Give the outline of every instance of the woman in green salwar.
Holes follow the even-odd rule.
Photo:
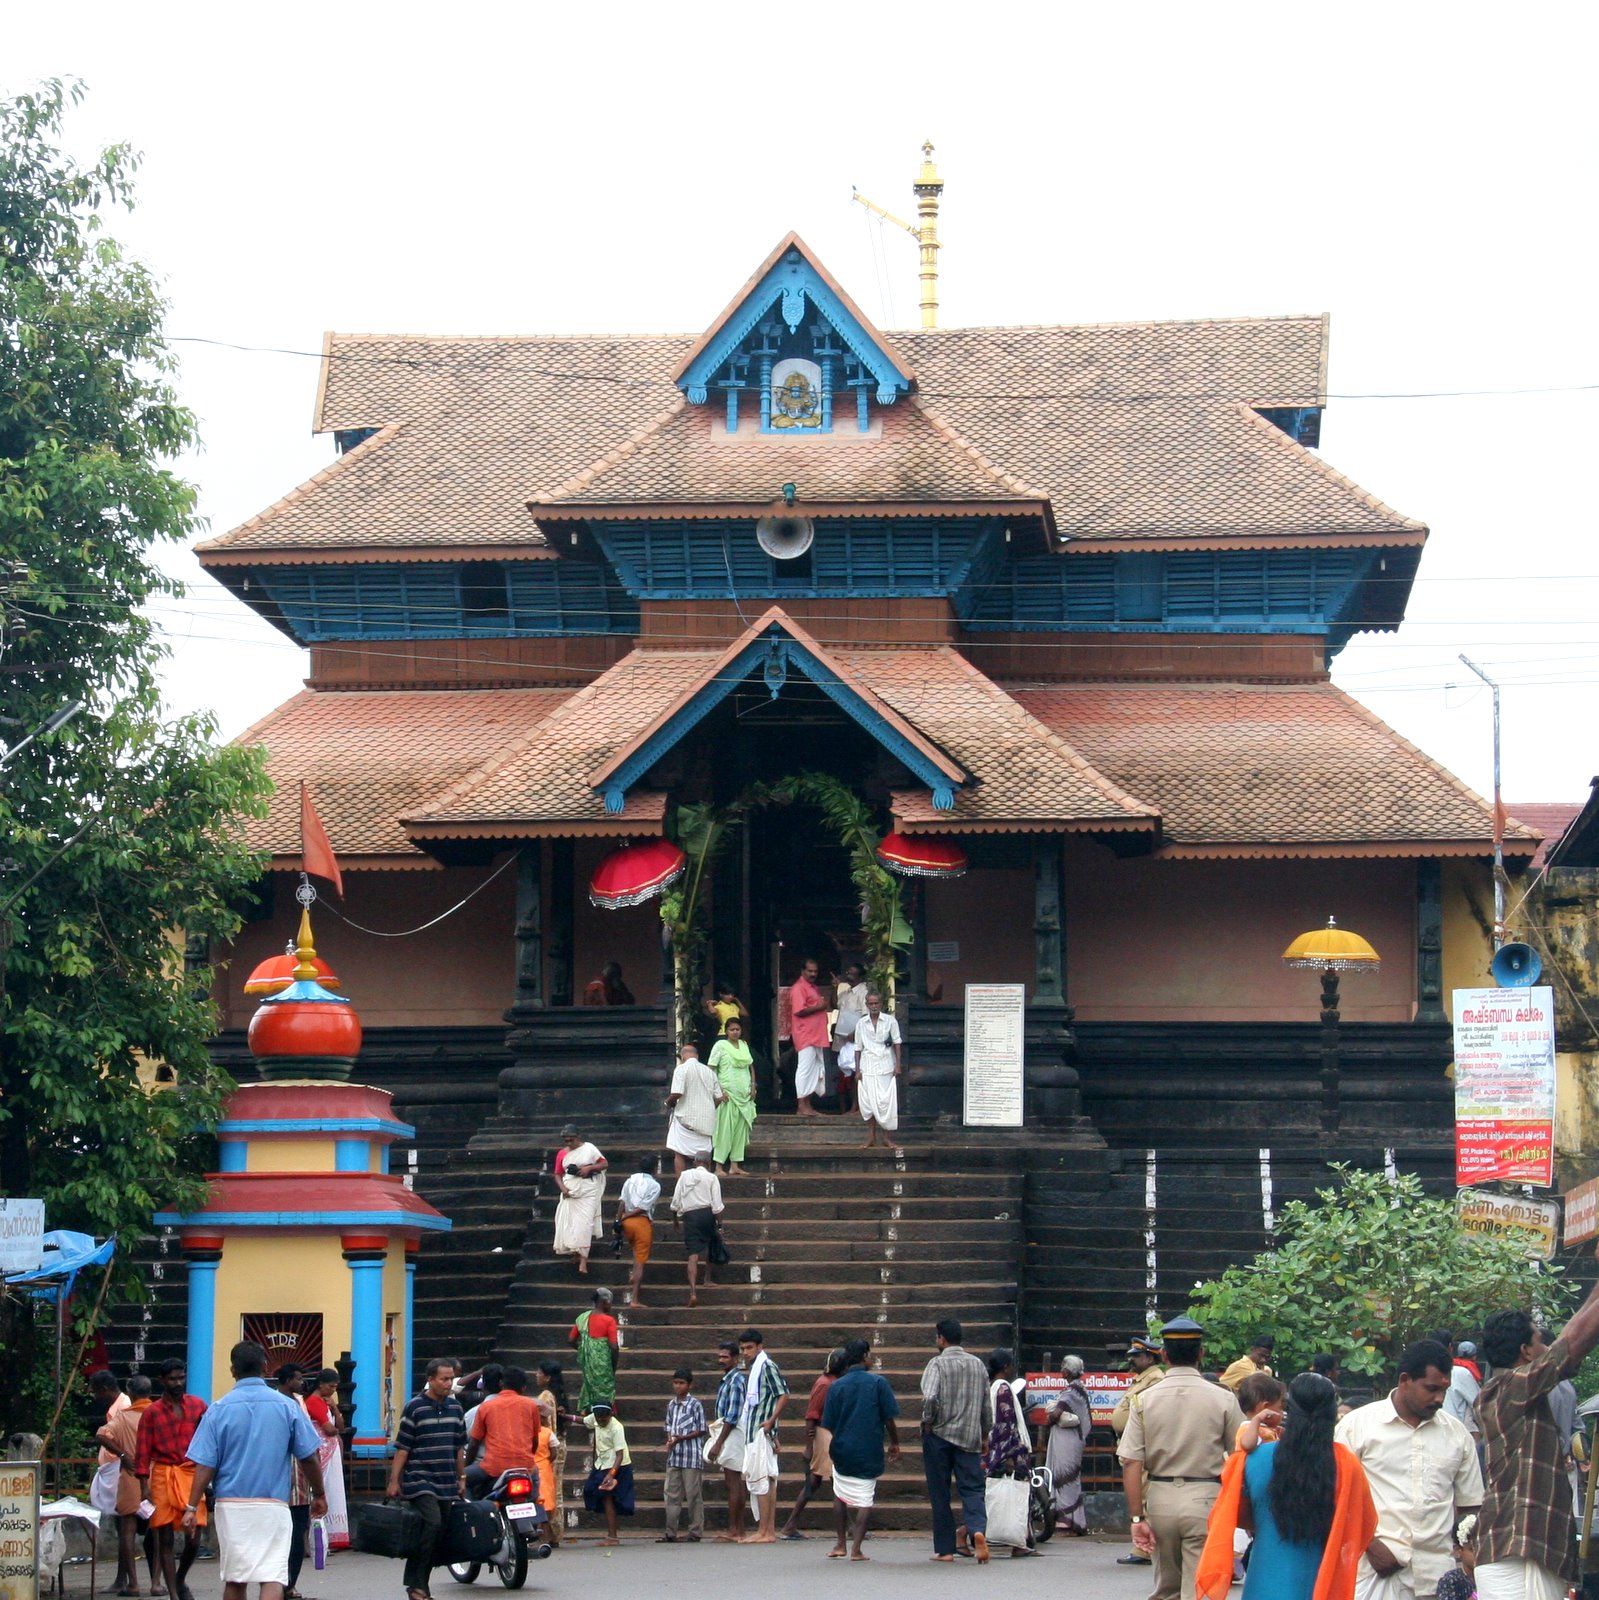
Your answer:
[[[757,1116],[755,1097],[752,1051],[744,1041],[742,1018],[729,1017],[725,1025],[725,1034],[713,1047],[708,1064],[715,1072],[726,1097],[717,1105],[713,1155],[718,1173],[731,1176],[747,1176],[739,1164],[746,1151],[751,1127]]]

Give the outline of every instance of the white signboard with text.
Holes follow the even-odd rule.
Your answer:
[[[1023,1121],[1026,990],[1023,984],[968,984],[965,988],[965,1019],[963,1121],[966,1126],[1021,1127]]]
[[[40,1466],[38,1462],[0,1462],[0,1600],[39,1600]]]
[[[1553,1185],[1556,1080],[1554,1002],[1551,987],[1453,990],[1456,1111],[1456,1181],[1459,1186],[1498,1181],[1548,1187]]]
[[[0,1199],[0,1275],[33,1271],[42,1264],[44,1248],[45,1216],[43,1199]]]

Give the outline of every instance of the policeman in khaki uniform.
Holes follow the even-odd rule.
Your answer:
[[[1178,1317],[1161,1328],[1166,1375],[1130,1404],[1128,1423],[1118,1449],[1135,1548],[1155,1557],[1155,1585],[1149,1600],[1194,1600],[1197,1568],[1206,1538],[1208,1514],[1218,1494],[1222,1468],[1244,1418],[1233,1392],[1207,1381],[1199,1371],[1204,1330],[1188,1317]]]
[[[1133,1381],[1114,1409],[1109,1422],[1118,1442],[1126,1431],[1133,1400],[1165,1375],[1159,1363],[1161,1346],[1147,1337],[1135,1336],[1130,1341],[1126,1354],[1126,1363],[1134,1373]],[[1150,1565],[1151,1558],[1135,1548],[1117,1559],[1119,1565]]]

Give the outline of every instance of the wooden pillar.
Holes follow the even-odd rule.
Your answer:
[[[1417,862],[1417,1023],[1445,1024],[1449,1019],[1442,1003],[1442,937],[1441,862],[1435,858]]]
[[[544,944],[542,892],[542,842],[532,841],[522,845],[518,852],[515,931],[516,951],[516,1007],[521,1008],[543,1008],[545,1004],[543,964]]]
[[[1062,911],[1062,847],[1059,835],[1041,835],[1035,842],[1034,858],[1035,876],[1035,977],[1033,999],[1035,1005],[1064,1005],[1066,1001],[1064,922]]]
[[[553,1006],[569,1006],[573,1004],[574,920],[574,874],[573,841],[564,837],[551,840],[550,900],[547,936],[549,992],[549,1004]]]
[[[912,878],[908,887],[910,902],[910,919],[913,935],[909,955],[910,989],[914,1000],[929,1001],[927,938],[926,888],[924,880]]]

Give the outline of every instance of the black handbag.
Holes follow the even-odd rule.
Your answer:
[[[444,1509],[441,1563],[485,1562],[498,1550],[502,1537],[500,1516],[493,1502],[457,1499],[448,1503]]]
[[[719,1225],[714,1227],[707,1254],[708,1263],[714,1267],[723,1267],[731,1263],[732,1258]]]

